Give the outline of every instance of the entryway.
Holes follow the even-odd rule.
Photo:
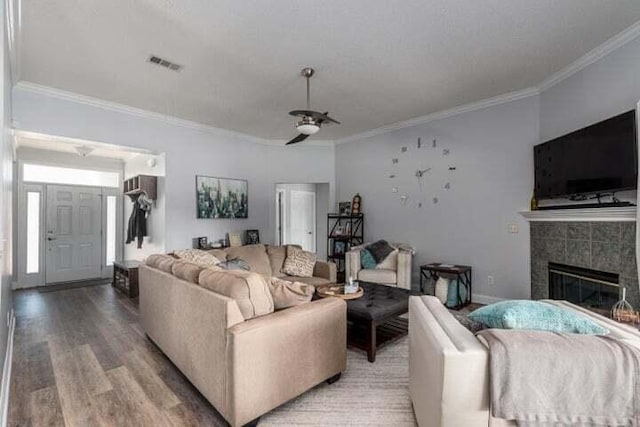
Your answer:
[[[312,183],[308,184],[276,184],[276,244],[293,244],[300,245],[304,250],[317,253],[320,259],[326,258],[326,247],[317,243],[324,241],[324,219],[329,209],[329,183]]]

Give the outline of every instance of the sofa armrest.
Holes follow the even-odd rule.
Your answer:
[[[329,262],[317,261],[314,267],[313,276],[323,278],[328,280],[332,283],[336,283],[337,279],[337,267],[335,263]]]
[[[227,393],[231,417],[227,419],[233,426],[242,425],[271,410],[346,369],[346,302],[336,298],[325,298],[246,321],[228,329],[227,365]]]
[[[412,266],[412,253],[408,251],[403,250],[399,250],[397,257],[397,287],[405,289],[411,289]]]
[[[351,278],[357,281],[359,271],[361,270],[360,249],[356,248],[351,250],[346,253],[345,258],[345,281]]]

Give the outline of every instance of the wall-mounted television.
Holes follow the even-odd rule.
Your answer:
[[[637,188],[637,135],[635,111],[630,111],[538,145],[534,146],[535,176],[535,194],[538,199],[560,198],[580,195],[609,193]]]

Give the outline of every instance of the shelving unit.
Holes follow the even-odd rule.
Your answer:
[[[124,181],[123,188],[124,195],[132,196],[144,193],[150,200],[157,200],[157,176],[143,175],[138,175]]]
[[[364,243],[364,214],[347,215],[333,214],[328,214],[327,219],[327,228],[328,232],[327,239],[327,246],[328,260],[336,263],[338,274],[338,282],[343,282],[345,278],[344,276],[345,270],[345,255],[352,247],[360,245]],[[336,242],[344,242],[344,252],[336,253]],[[342,233],[338,234],[340,229],[342,229]]]

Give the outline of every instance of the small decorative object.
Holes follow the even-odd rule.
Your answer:
[[[351,211],[353,215],[358,215],[362,212],[361,207],[361,203],[362,199],[358,192],[353,198],[352,202]]]
[[[538,208],[538,199],[536,198],[535,191],[534,194],[532,196],[530,203],[530,210],[533,211],[537,210]]]
[[[232,232],[228,233],[229,246],[234,247],[242,246],[242,241],[240,233],[235,232]]]
[[[207,249],[209,246],[207,237],[199,237],[198,240],[198,249]]]
[[[342,236],[344,233],[344,228],[342,225],[338,224],[339,225],[336,225],[334,233],[335,236]]]
[[[626,300],[626,289],[624,286],[622,289],[622,299],[616,303],[613,307],[611,311],[611,315],[612,319],[618,322],[625,323],[640,323],[640,313],[636,312],[630,304]]]
[[[248,181],[244,180],[221,178],[197,175],[196,182],[197,219],[248,218]]]
[[[333,246],[333,255],[335,256],[344,255],[346,252],[346,242],[338,240],[335,240]]]
[[[259,244],[260,243],[259,230],[254,229],[252,230],[246,230],[246,243],[249,245]]]
[[[408,196],[404,195],[402,197],[401,195],[400,202],[401,200],[401,205],[406,205],[408,200]]]
[[[351,222],[347,222],[345,226],[344,232],[347,236],[351,235]]]
[[[339,214],[342,215],[350,215],[351,213],[351,202],[339,202]]]
[[[446,304],[447,300],[449,285],[449,279],[439,277],[435,284],[435,296],[439,299],[441,303]]]

